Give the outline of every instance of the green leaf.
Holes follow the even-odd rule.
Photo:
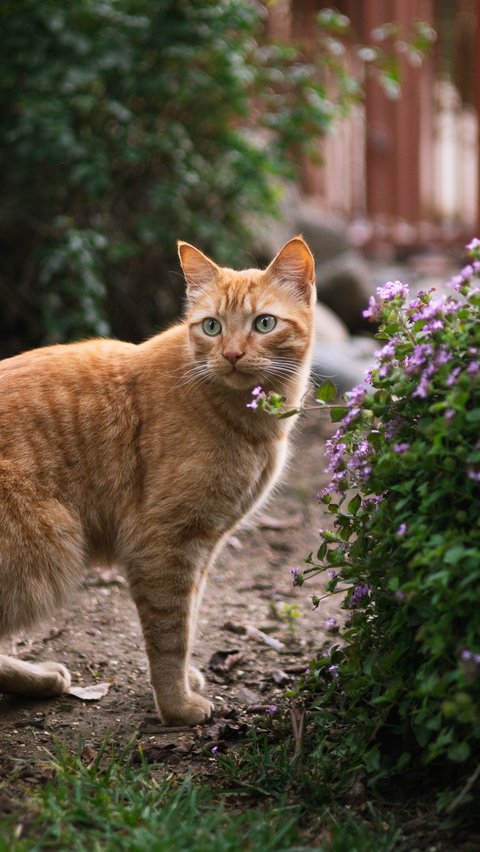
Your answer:
[[[334,383],[330,380],[326,380],[323,384],[316,388],[315,393],[315,399],[319,402],[323,403],[327,403],[335,398],[337,394],[337,389]]]
[[[480,406],[479,408],[475,408],[467,412],[465,416],[466,416],[466,420],[470,422],[476,422],[480,421]]]
[[[447,753],[447,757],[451,760],[455,762],[463,762],[469,758],[471,751],[469,746],[467,742],[464,741],[459,743],[455,743],[448,749]]]
[[[455,565],[463,559],[466,551],[463,545],[454,545],[453,547],[449,548],[446,552],[444,556],[444,562],[449,565]]]
[[[327,552],[328,546],[326,542],[323,542],[321,546],[319,548],[317,552],[317,560],[321,562],[324,559]]]
[[[350,501],[347,506],[348,512],[353,515],[356,515],[361,505],[361,498],[359,494],[356,494]]]
[[[347,408],[338,406],[339,407],[331,407],[330,411],[331,422],[338,422],[342,420],[345,416],[347,412]]]

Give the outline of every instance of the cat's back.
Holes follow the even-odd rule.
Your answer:
[[[86,342],[42,348],[0,361],[0,459],[12,461],[17,467],[33,473],[40,481],[60,480],[78,485],[80,478],[98,479],[111,465],[111,447],[128,443],[129,436],[136,426],[126,379],[128,359],[135,346],[111,340],[94,340]]]
[[[116,371],[126,354],[136,347],[132,345],[109,339],[94,339],[76,343],[47,346],[28,351],[15,356],[0,360],[0,382],[2,401],[6,400],[4,395],[21,394],[28,389],[32,390],[42,388],[43,393],[56,380],[64,387],[70,384],[79,384],[84,381],[90,382],[96,374],[98,382]]]

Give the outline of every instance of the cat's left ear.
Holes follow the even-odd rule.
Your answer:
[[[198,249],[188,243],[178,240],[177,245],[180,262],[184,273],[187,284],[188,295],[193,296],[198,292],[210,287],[217,280],[219,272],[219,267]]]
[[[296,236],[285,244],[267,268],[266,273],[273,277],[278,282],[289,288],[297,298],[300,297],[309,302],[311,297],[312,288],[315,284],[315,270],[314,259],[308,246],[301,236]]]

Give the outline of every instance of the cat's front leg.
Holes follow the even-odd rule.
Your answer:
[[[162,564],[147,561],[140,564],[136,561],[127,567],[132,595],[139,613],[149,661],[151,681],[159,714],[164,724],[183,724],[192,725],[204,723],[212,715],[213,705],[209,700],[191,689],[190,683],[201,689],[200,679],[195,676],[196,670],[189,666],[190,647],[193,631],[199,579],[194,565],[190,564],[183,554],[175,553],[164,547]]]

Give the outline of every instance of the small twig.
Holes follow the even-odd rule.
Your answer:
[[[477,779],[480,775],[480,764],[479,764],[455,799],[454,799],[446,809],[446,814],[451,814],[460,804],[463,799],[468,793],[474,784]]]
[[[163,725],[159,720],[158,724],[154,723],[141,726],[140,731],[141,735],[158,733],[159,735],[166,734],[177,733],[190,731],[192,730],[191,726],[186,725],[170,726]]]
[[[347,592],[350,587],[346,587],[348,588],[339,589],[329,592],[318,598],[318,600],[317,607],[319,602],[334,595]]]
[[[299,759],[303,753],[305,729],[306,725],[306,712],[305,708],[294,707],[290,709],[290,716],[295,744],[295,748],[293,758],[294,761]]]
[[[263,632],[252,626],[247,626],[246,631],[247,637],[255,641],[264,643],[273,649],[279,652],[285,650],[285,645],[281,642],[268,635]]]

